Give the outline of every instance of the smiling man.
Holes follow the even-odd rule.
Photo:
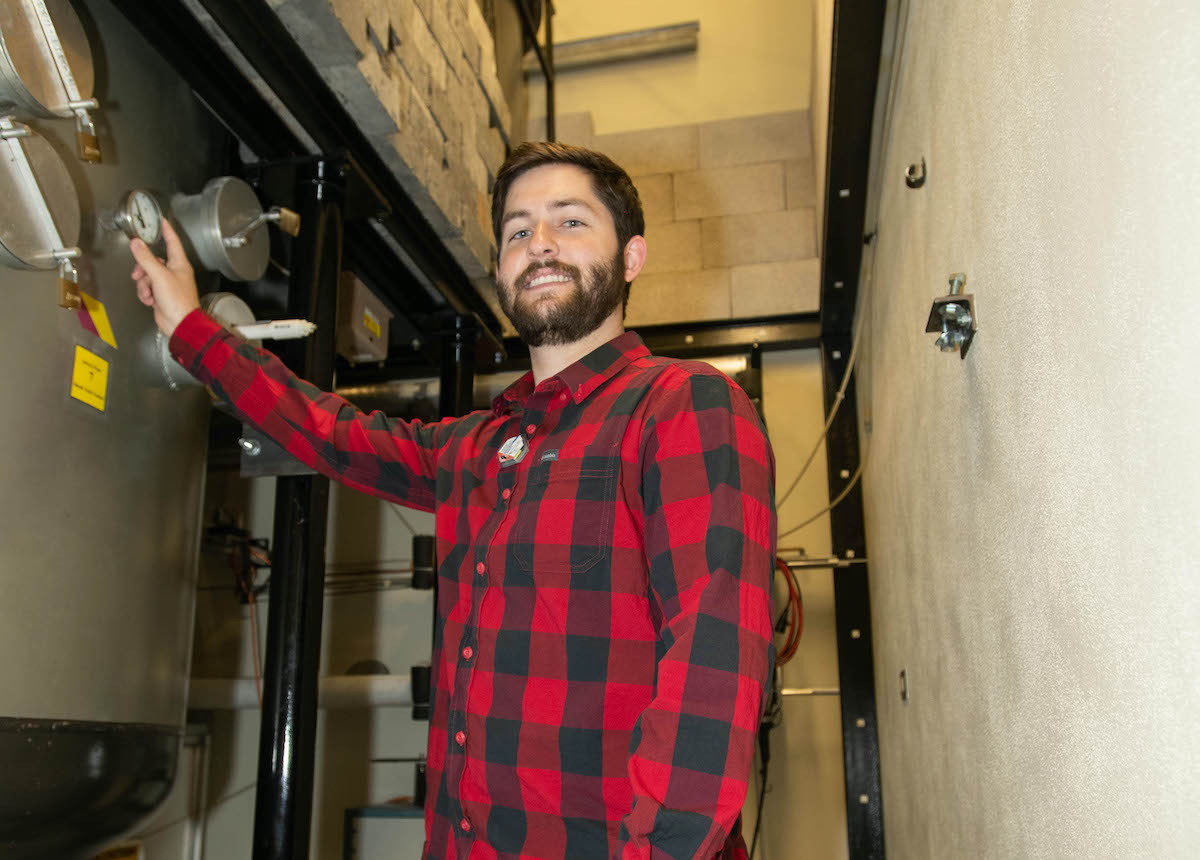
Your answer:
[[[623,323],[629,288],[645,263],[644,219],[636,189],[626,173],[602,154],[556,143],[519,146],[498,173],[493,200],[500,303],[530,350],[532,370],[494,400],[492,409],[429,425],[358,412],[351,404],[299,381],[275,357],[244,344],[200,312],[191,270],[174,233],[167,228],[168,258],[164,264],[134,239],[135,281],[180,362],[270,435],[317,470],[351,487],[435,514],[439,564],[433,706],[429,739],[426,858],[744,858],[739,822],[762,704],[772,665],[770,589],[775,543],[772,454],[751,403],[734,383],[707,365],[653,357]]]

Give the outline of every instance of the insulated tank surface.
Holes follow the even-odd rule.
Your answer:
[[[133,263],[125,236],[101,226],[99,217],[132,188],[150,189],[165,203],[173,192],[196,190],[225,167],[231,144],[226,133],[160,55],[180,48],[148,44],[106,0],[73,3],[92,46],[101,164],[85,164],[76,150],[72,118],[17,117],[58,150],[75,183],[81,211],[79,289],[91,300],[81,312],[56,305],[56,272],[0,267],[0,361],[5,418],[0,435],[0,654],[0,846],[0,857],[73,860],[132,830],[158,806],[173,781],[184,726],[208,433],[209,396],[199,386],[174,390],[164,380],[151,311],[138,302],[129,276]]]

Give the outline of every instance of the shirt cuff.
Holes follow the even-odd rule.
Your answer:
[[[176,327],[169,340],[169,351],[176,361],[195,376],[201,359],[208,346],[220,335],[224,333],[224,329],[201,310],[195,309],[188,314]]]

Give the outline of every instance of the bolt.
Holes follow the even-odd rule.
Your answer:
[[[503,354],[499,351],[495,351],[493,357],[493,363],[498,365],[502,363],[503,359]]]
[[[414,351],[418,351],[421,349],[422,343],[419,338],[413,338],[411,341],[411,347]]]
[[[968,305],[956,302],[948,302],[940,306],[939,313],[944,321],[950,324],[960,327],[969,327],[971,323],[971,313]]]
[[[959,331],[954,331],[947,329],[938,337],[935,343],[938,348],[944,352],[950,352],[957,351],[966,340],[965,334]]]
[[[261,453],[262,447],[260,441],[254,438],[240,437],[238,440],[238,444],[247,456],[257,456]]]
[[[950,292],[951,295],[959,295],[967,279],[966,273],[955,273],[949,276]]]

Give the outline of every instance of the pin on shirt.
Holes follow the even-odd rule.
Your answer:
[[[497,455],[501,468],[518,463],[522,460],[528,451],[526,440],[521,433],[508,438],[501,446]]]

